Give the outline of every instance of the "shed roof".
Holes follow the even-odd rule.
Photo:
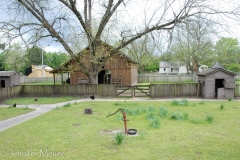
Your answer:
[[[226,69],[218,62],[215,64],[214,64],[212,68],[216,69],[221,68],[222,69]]]
[[[9,76],[10,76],[15,73],[17,72],[14,71],[0,71],[0,76],[6,76],[4,77]]]
[[[220,68],[213,68],[209,69],[200,73],[199,73],[196,75],[203,76],[207,76],[215,73],[221,71],[230,75],[235,76],[236,74],[227,70]]]

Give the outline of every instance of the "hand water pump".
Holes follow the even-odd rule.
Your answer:
[[[125,113],[123,108],[119,108],[117,111],[112,114],[111,114],[107,116],[106,117],[106,118],[115,114],[119,111],[121,111],[122,115],[123,115],[123,119],[124,123],[125,133],[128,134],[127,128],[127,124],[126,121],[130,121],[126,119],[126,113]]]

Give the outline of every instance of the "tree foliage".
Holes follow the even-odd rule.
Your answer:
[[[174,41],[171,49],[174,54],[173,59],[176,61],[180,61],[185,63],[187,67],[187,70],[193,72],[194,70],[194,66],[195,68],[198,73],[198,69],[201,64],[206,64],[212,61],[214,57],[213,52],[213,44],[211,38],[211,24],[203,19],[199,18],[200,19],[189,19],[188,23],[184,24],[183,23],[177,31],[174,37]]]
[[[215,48],[215,52],[217,61],[223,65],[223,66],[228,67],[228,65],[235,63],[236,64],[240,64],[240,56],[239,58],[240,52],[240,48],[238,40],[235,38],[231,38],[223,37],[216,43]]]
[[[78,64],[78,70],[84,73],[88,76],[90,83],[97,84],[97,76],[108,59],[118,52],[119,50],[145,35],[152,33],[166,30],[170,31],[180,23],[185,23],[186,18],[198,16],[200,14],[225,16],[238,19],[239,10],[238,6],[232,5],[235,1],[227,2],[220,0],[217,2],[222,5],[231,5],[231,11],[229,7],[221,8],[213,4],[215,3],[209,0],[166,0],[162,1],[150,0],[146,1],[122,0],[99,0],[95,1],[91,0],[58,0],[54,1],[50,0],[3,0],[1,5],[5,7],[6,12],[8,8],[9,20],[3,20],[0,24],[0,32],[3,32],[2,36],[7,42],[11,42],[15,38],[20,38],[23,44],[30,45],[34,45],[42,39],[49,40],[49,43],[55,41],[61,44],[66,51]],[[107,40],[105,36],[111,37],[111,41],[106,42],[111,45],[116,44],[115,48],[103,54],[99,49],[103,40]],[[81,51],[77,45],[79,44],[86,44],[90,55],[88,60],[80,59],[77,55]],[[132,12],[133,8],[139,8],[140,11]],[[110,22],[115,21],[114,28]],[[104,57],[100,64],[99,59]]]

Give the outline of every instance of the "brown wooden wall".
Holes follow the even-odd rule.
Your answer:
[[[117,55],[115,55],[107,61],[102,70],[110,70],[111,74],[111,77],[114,78],[121,77],[122,79],[122,85],[125,86],[131,86],[136,84],[137,83],[138,73],[138,65],[134,63],[128,61],[124,58],[121,57]],[[70,83],[73,84],[78,84],[78,78],[86,79],[87,77],[84,73],[78,72],[74,72],[70,74]]]

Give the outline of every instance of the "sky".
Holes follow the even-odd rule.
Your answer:
[[[151,18],[150,15],[150,11],[156,11],[156,9],[154,5],[154,3],[151,5],[145,5],[146,3],[145,4],[146,1],[133,0],[130,4],[126,4],[126,6],[127,6],[126,8],[122,7],[121,9],[127,9],[128,14],[131,15],[135,14],[135,18],[134,16],[133,19],[128,19],[124,18],[127,22],[128,23],[133,23],[137,25],[138,23],[142,23],[142,19],[140,19],[140,14],[142,15],[144,9],[148,11],[145,13],[149,15],[148,19]],[[230,20],[226,20],[231,27],[232,28],[226,28],[226,29],[221,31],[219,35],[225,37],[230,37],[237,38],[240,42],[240,30],[238,29],[240,26],[239,24],[235,22],[231,22]],[[47,45],[47,43],[43,42],[39,42],[40,47],[43,47],[44,50],[48,52],[62,51],[64,50],[62,46],[58,43],[52,42],[51,45]],[[212,0],[211,3],[220,5],[217,0]],[[2,11],[1,9],[0,12],[0,17],[6,17]],[[174,11],[177,7],[178,3],[177,3],[173,5]],[[222,5],[219,7],[226,8],[226,6],[224,5]],[[160,3],[163,1],[156,1],[156,2]],[[129,6],[128,7],[127,5],[131,5]],[[119,19],[124,20],[120,18],[119,18]],[[233,1],[235,0],[231,0]]]

